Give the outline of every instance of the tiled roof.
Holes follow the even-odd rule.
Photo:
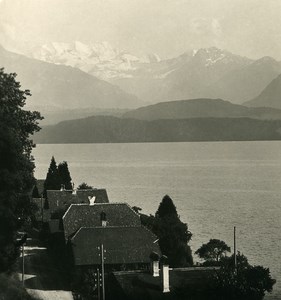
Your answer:
[[[101,226],[101,214],[105,213],[108,226],[141,226],[140,218],[138,214],[126,203],[103,203],[105,204],[84,205],[82,204],[78,205],[72,204],[66,212],[63,217],[63,223],[65,235],[66,240],[71,236],[81,227],[97,227]]]
[[[161,253],[157,242],[154,241],[158,239],[151,231],[141,226],[134,227],[110,227],[82,228],[75,234],[71,240],[75,263],[77,265],[85,265],[100,264],[101,260],[99,255],[100,251],[98,248],[102,243],[106,251],[104,255],[105,259],[105,264],[119,264],[142,263],[149,263],[150,259],[149,257],[152,251]]]
[[[77,190],[74,194],[72,190],[66,190],[62,191],[58,190],[47,190],[47,195],[50,211],[53,212],[59,208],[66,208],[71,204],[78,204],[83,203],[88,204],[90,203],[90,199],[93,198],[94,199],[94,203],[107,203],[109,202],[106,190],[104,189],[90,189],[86,190]]]

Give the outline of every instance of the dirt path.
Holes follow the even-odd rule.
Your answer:
[[[25,269],[24,284],[27,290],[30,294],[35,296],[40,299],[45,300],[73,300],[72,294],[69,288],[64,280],[62,275],[59,271],[54,265],[47,253],[47,249],[43,247],[38,247],[38,242],[35,240],[29,239],[26,246],[24,248],[24,261]],[[22,267],[22,256],[20,262],[20,271]],[[23,274],[19,273],[20,279]]]

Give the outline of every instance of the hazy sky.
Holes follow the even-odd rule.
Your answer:
[[[133,54],[156,53],[163,57],[171,57],[182,53],[187,50],[213,46],[229,50],[235,53],[255,58],[268,55],[281,60],[281,0],[0,0],[0,42],[5,46],[19,44],[23,42],[42,43],[53,41],[67,42],[77,40],[84,42],[108,41],[115,47],[127,50]]]

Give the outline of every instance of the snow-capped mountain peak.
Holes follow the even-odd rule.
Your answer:
[[[161,58],[156,54],[148,55],[144,58],[140,58],[124,51],[114,48],[111,44],[105,41],[98,43],[86,44],[80,41],[76,41],[71,43],[54,42],[34,47],[27,53],[28,56],[51,63],[68,65],[77,68],[103,79],[122,78],[131,76],[128,72],[135,70],[138,64],[142,64],[155,62],[159,62]]]

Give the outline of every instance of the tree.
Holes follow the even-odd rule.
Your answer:
[[[31,197],[29,195],[25,195],[21,197],[18,200],[15,212],[18,217],[18,225],[25,228],[29,228],[32,226],[36,225],[36,219],[35,215],[39,209],[38,205],[32,201]]]
[[[32,198],[40,198],[40,197],[37,185],[35,185],[32,192]]]
[[[160,218],[164,218],[166,216],[176,215],[177,217],[177,211],[175,206],[171,198],[167,195],[165,195],[162,200],[156,213],[156,216]]]
[[[237,266],[235,270],[234,261],[234,254],[230,257],[223,257],[220,262],[221,267],[217,272],[215,278],[215,295],[214,299],[231,300],[239,299],[240,300],[260,300],[264,297],[266,292],[271,292],[276,281],[271,277],[269,269],[261,266],[254,266],[250,265],[247,258],[242,254],[238,252],[236,259],[237,261]]]
[[[78,190],[93,189],[93,187],[84,182],[80,184],[77,188]]]
[[[203,244],[195,253],[196,254],[201,258],[204,259],[209,262],[219,262],[219,261],[222,257],[226,255],[226,253],[231,251],[230,247],[223,241],[216,239],[210,239],[210,240],[207,244]]]
[[[35,182],[33,175],[34,165],[33,159],[31,155],[32,148],[35,146],[30,138],[30,136],[40,129],[38,122],[42,118],[39,112],[33,112],[22,109],[24,108],[26,97],[31,95],[28,90],[21,90],[20,83],[16,81],[16,73],[8,74],[4,72],[4,69],[0,69],[0,217],[1,222],[0,231],[0,271],[7,270],[16,257],[17,252],[15,248],[14,241],[15,232],[17,228],[17,221],[20,216],[17,207],[20,199],[27,201],[25,196],[30,192]]]
[[[190,248],[188,245],[192,235],[188,229],[187,224],[183,223],[179,218],[176,208],[171,198],[167,195],[163,197],[155,216],[150,216],[141,215],[141,220],[143,225],[147,226],[152,232],[158,236],[159,240],[159,244],[162,254],[166,255],[169,260],[169,264],[173,267],[181,267],[191,265],[193,264],[193,261]]]
[[[62,185],[63,185],[65,189],[71,190],[72,188],[71,178],[67,162],[65,161],[61,163],[57,166],[54,156],[52,156],[50,164],[44,185],[44,197],[47,198],[47,190],[60,190]]]
[[[52,156],[50,164],[47,175],[46,174],[46,179],[44,183],[44,195],[45,199],[47,195],[46,191],[49,190],[59,190],[61,187],[60,179],[59,176],[58,169],[54,156]]]
[[[61,185],[64,185],[64,188],[71,191],[72,187],[71,179],[72,181],[68,167],[68,165],[66,161],[65,161],[61,163],[59,163],[58,168],[58,175],[60,182]]]

